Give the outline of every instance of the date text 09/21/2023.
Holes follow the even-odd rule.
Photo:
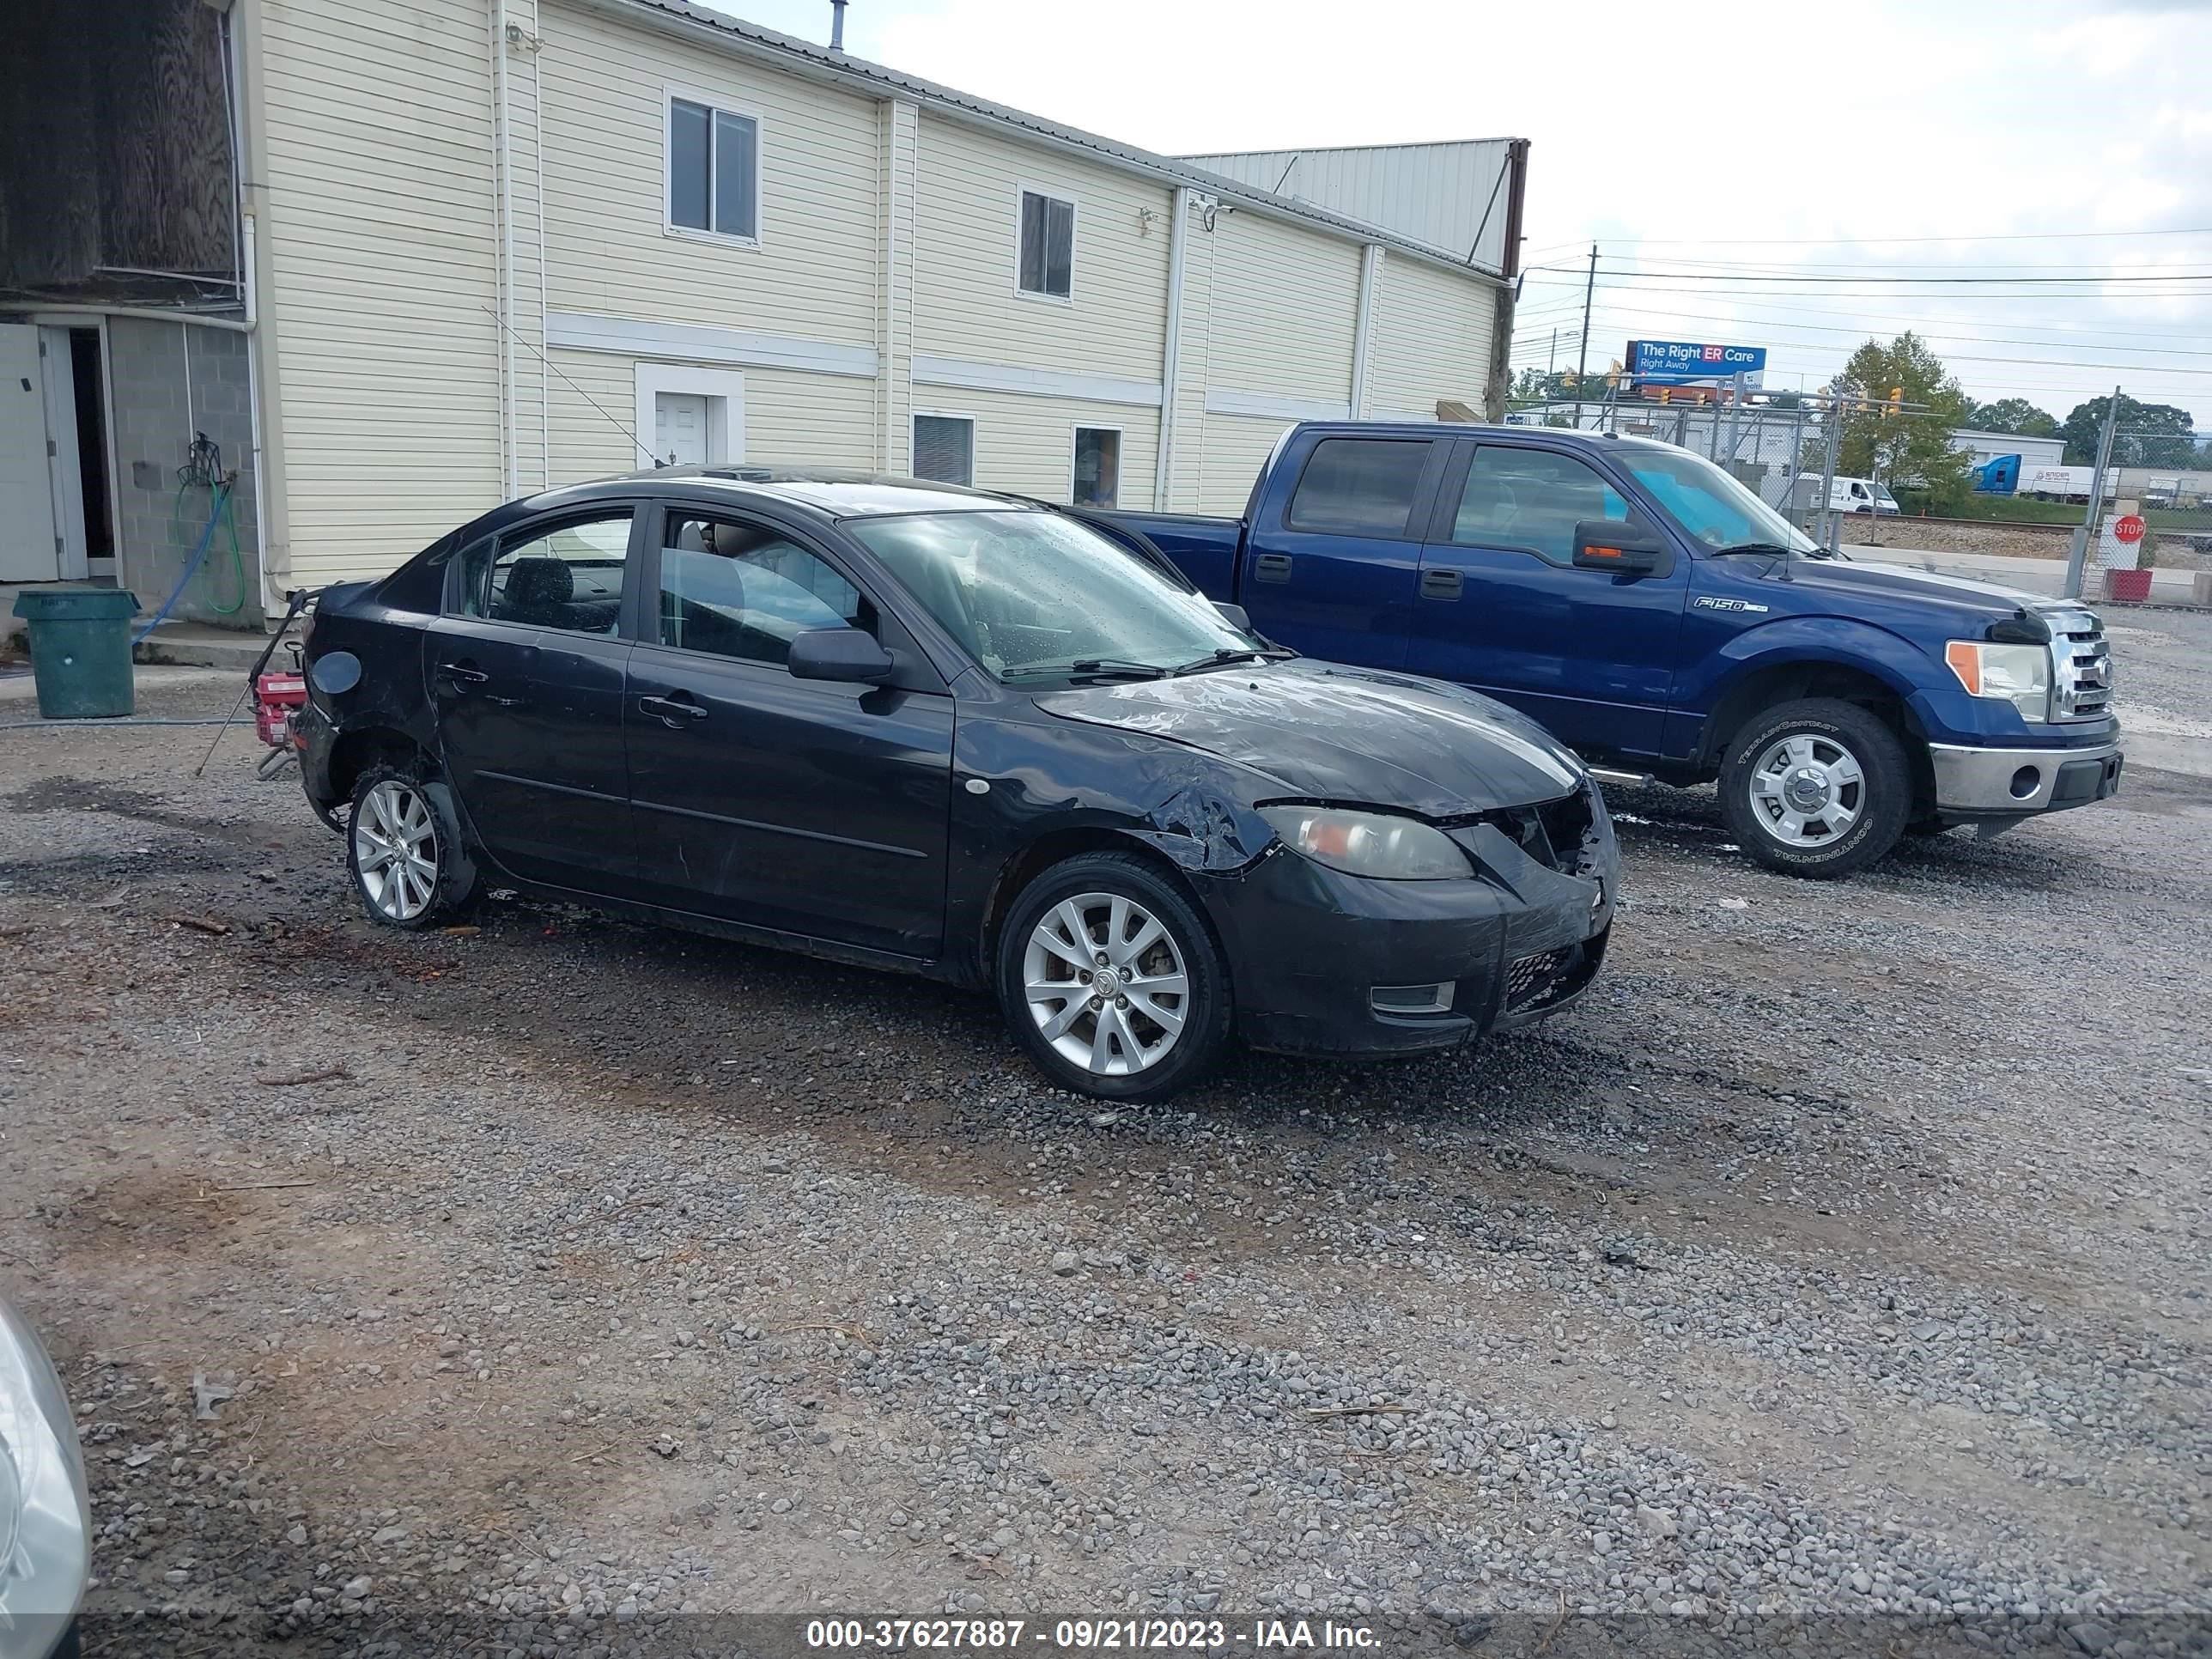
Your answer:
[[[1077,1618],[1044,1620],[939,1618],[809,1620],[804,1632],[807,1647],[827,1650],[898,1650],[930,1649],[975,1652],[1019,1650],[1024,1642],[1083,1651],[1259,1650],[1371,1650],[1378,1645],[1374,1631],[1364,1626],[1324,1620],[1267,1619],[1232,1624],[1225,1620]]]

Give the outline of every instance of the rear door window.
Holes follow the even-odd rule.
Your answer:
[[[472,547],[462,556],[461,609],[463,615],[566,631],[613,635],[618,629],[634,510],[626,507],[521,527]]]
[[[1297,531],[1382,538],[1405,538],[1431,447],[1430,441],[1331,438],[1318,442],[1301,476],[1286,516],[1287,526]]]

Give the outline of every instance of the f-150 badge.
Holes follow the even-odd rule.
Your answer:
[[[1692,602],[1694,606],[1721,611],[1752,613],[1767,613],[1770,610],[1770,606],[1739,599],[1709,597],[1699,597]]]

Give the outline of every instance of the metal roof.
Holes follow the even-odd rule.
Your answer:
[[[1503,270],[1507,261],[1508,199],[1517,141],[1506,137],[1399,145],[1317,147],[1188,155],[1182,161],[1308,204],[1386,228],[1455,262],[1472,261],[1479,269]]]
[[[1081,151],[1111,166],[1284,219],[1316,225],[1350,239],[1375,244],[1498,284],[1498,274],[1385,228],[1303,201],[1285,198],[1213,172],[1002,105],[680,0],[579,0],[591,9],[650,24],[775,66],[876,96],[899,95],[971,122],[1006,127],[1054,147]]]

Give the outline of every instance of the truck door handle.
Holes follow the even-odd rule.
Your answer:
[[[441,663],[436,672],[439,678],[459,686],[482,685],[489,682],[489,675],[471,665],[462,663]]]
[[[1254,574],[1256,580],[1269,582],[1285,582],[1291,578],[1292,567],[1291,555],[1261,553],[1255,557]]]
[[[640,698],[638,705],[641,711],[661,720],[672,729],[680,729],[684,724],[704,720],[708,713],[707,708],[680,693],[667,696],[647,696]]]
[[[1447,568],[1431,568],[1422,570],[1419,584],[1420,598],[1447,602],[1455,602],[1463,596],[1463,577],[1461,570]]]

